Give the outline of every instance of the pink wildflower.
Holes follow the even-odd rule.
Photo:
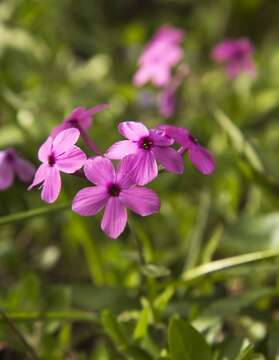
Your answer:
[[[176,88],[175,88],[171,86],[167,87],[162,90],[159,94],[158,98],[158,102],[159,112],[162,117],[169,118],[173,116],[175,112],[176,108]]]
[[[164,134],[172,139],[182,147],[179,151],[182,154],[187,152],[190,160],[193,164],[202,174],[206,175],[210,175],[215,169],[215,161],[212,154],[205,148],[201,146],[196,138],[194,138],[188,130],[184,128],[181,128],[170,125],[161,125],[157,128]]]
[[[42,145],[39,150],[38,155],[39,160],[43,163],[37,170],[32,183],[29,188],[30,189],[39,184],[42,183],[42,188],[41,199],[49,203],[53,203],[58,198],[61,188],[61,181],[60,172],[69,173],[73,173],[80,169],[84,164],[86,160],[86,156],[75,144],[79,138],[80,132],[74,128],[61,131],[55,138],[49,137]]]
[[[134,84],[137,86],[141,86],[150,80],[154,85],[159,87],[164,86],[170,81],[171,75],[171,68],[181,60],[183,56],[183,51],[179,46],[183,38],[183,33],[181,30],[168,26],[162,26],[155,34],[151,40],[146,46],[138,62],[139,68],[134,77]]]
[[[89,109],[86,109],[82,107],[78,107],[73,110],[64,120],[62,124],[59,125],[52,130],[51,135],[53,137],[57,136],[61,131],[71,128],[76,128],[80,130],[85,130],[91,127],[92,121],[92,116],[93,116],[97,113],[108,107],[108,105],[106,104],[100,104],[96,106]]]
[[[0,190],[5,190],[11,186],[14,180],[16,174],[22,182],[27,182],[31,181],[35,171],[33,165],[29,162],[20,157],[13,148],[9,148],[0,152]]]
[[[84,167],[84,172],[88,180],[94,184],[94,187],[88,187],[83,189],[78,192],[73,201],[72,208],[73,211],[83,216],[90,216],[94,215],[105,208],[104,214],[101,225],[102,230],[110,237],[114,239],[118,237],[124,230],[127,222],[127,214],[126,207],[130,209],[134,212],[142,216],[148,216],[160,210],[160,200],[153,190],[142,187],[135,186],[129,177],[130,163],[131,160],[129,156],[124,158],[120,163],[116,172],[111,161],[99,155],[92,159],[88,159]]]
[[[156,161],[157,159],[168,171],[180,174],[183,172],[184,168],[183,160],[180,154],[171,147],[173,140],[168,137],[161,134],[153,129],[149,130],[142,123],[138,122],[129,121],[120,123],[118,127],[119,132],[128,140],[119,141],[112,145],[105,154],[105,156],[111,159],[121,159],[128,155],[132,154],[130,166],[130,175],[135,183],[139,185],[144,185],[153,180],[158,175],[158,167]]]
[[[240,74],[241,72],[245,72],[255,76],[256,70],[254,61],[252,56],[254,50],[252,45],[249,39],[243,38],[232,40],[227,40],[220,43],[216,45],[213,49],[212,54],[212,58],[218,63],[225,63],[226,67],[226,72],[230,78],[234,78]]]

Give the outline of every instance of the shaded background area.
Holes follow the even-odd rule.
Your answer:
[[[213,350],[219,353],[217,359],[236,359],[244,339],[270,360],[279,354],[278,293],[278,260],[270,260],[226,270],[191,282],[183,281],[183,271],[213,260],[260,250],[279,249],[279,189],[278,185],[279,117],[279,1],[249,0],[218,0],[214,1],[160,0],[155,1],[71,0],[2,0],[0,8],[0,149],[11,146],[38,166],[37,150],[51,130],[76,106],[90,107],[102,102],[108,102],[110,107],[95,117],[91,135],[103,152],[118,138],[117,123],[124,120],[142,121],[150,127],[165,122],[158,114],[155,104],[156,90],[150,86],[138,89],[133,86],[132,77],[137,67],[137,59],[145,44],[160,25],[167,23],[185,30],[185,61],[192,70],[180,89],[177,113],[170,123],[188,128],[216,155],[217,169],[211,177],[203,177],[185,159],[185,175],[162,174],[152,185],[161,198],[162,206],[161,213],[144,219],[135,216],[134,233],[128,230],[116,241],[111,241],[99,230],[100,216],[85,219],[65,210],[0,227],[0,307],[14,320],[17,327],[42,358],[49,359],[158,359],[168,359],[163,350],[167,348],[166,331],[169,319],[174,314],[179,314],[191,321],[204,333]],[[210,58],[210,51],[215,44],[225,38],[248,36],[254,44],[258,75],[254,80],[243,74],[233,82],[227,79],[222,68],[214,64]],[[16,182],[12,188],[0,194],[0,216],[43,206],[38,191],[27,192],[24,184]],[[117,316],[133,347],[147,352],[139,358],[123,348],[97,317],[103,309],[108,309]],[[26,349],[3,320],[0,325],[0,357],[12,359],[24,358]],[[140,270],[134,236],[142,242],[147,261],[165,268],[158,278],[145,277]],[[86,182],[66,175],[63,179],[63,189],[57,204],[67,204]],[[32,321],[49,314],[54,317],[53,321]],[[146,95],[152,101],[147,105],[142,104]]]

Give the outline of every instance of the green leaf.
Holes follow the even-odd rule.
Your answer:
[[[167,268],[162,266],[158,266],[153,264],[148,264],[141,267],[141,269],[142,273],[146,276],[155,278],[160,277],[164,277],[170,275],[170,270]]]
[[[211,351],[208,345],[203,337],[198,331],[185,321],[175,318],[171,319],[168,331],[168,340],[171,360],[208,360],[212,359]]]
[[[109,310],[104,310],[101,315],[101,320],[103,327],[105,331],[109,336],[112,340],[116,347],[117,348],[121,351],[125,348],[127,348],[129,344],[123,327],[111,313]]]

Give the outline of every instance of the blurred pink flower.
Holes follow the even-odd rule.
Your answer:
[[[127,214],[126,207],[130,209],[134,212],[142,216],[147,216],[159,211],[160,207],[160,200],[153,190],[137,186],[132,182],[129,176],[130,168],[130,157],[125,157],[120,163],[116,172],[111,161],[109,159],[99,156],[92,159],[88,159],[84,167],[84,172],[88,180],[96,186],[81,189],[76,195],[73,201],[72,208],[73,211],[83,216],[90,216],[94,215],[105,208],[104,214],[101,225],[102,230],[110,237],[114,239],[118,237],[124,230],[127,222]]]
[[[187,152],[190,160],[193,164],[202,174],[206,175],[210,175],[215,169],[215,161],[213,156],[207,149],[203,147],[199,144],[197,139],[192,136],[190,132],[186,129],[177,127],[170,125],[161,125],[156,128],[160,131],[165,135],[172,139],[182,147],[179,151],[182,154]]]
[[[162,117],[169,118],[173,116],[175,112],[176,108],[176,89],[171,86],[169,87],[167,86],[159,93],[158,98],[158,104],[159,112]]]
[[[256,73],[256,67],[253,58],[253,54],[254,50],[252,45],[249,39],[245,38],[239,38],[241,39],[230,40],[226,40],[216,45],[213,49],[211,54],[213,59],[218,63],[224,63],[226,66],[226,71],[229,77],[233,79],[242,72],[246,72],[254,76]]]
[[[25,160],[19,156],[13,148],[9,148],[0,152],[0,191],[5,190],[11,186],[14,180],[16,174],[20,180],[27,183],[31,181],[34,174],[35,170],[33,166],[30,162]]]
[[[111,159],[121,159],[128,155],[132,155],[130,165],[130,175],[135,183],[139,185],[145,185],[154,179],[158,174],[158,167],[156,161],[157,160],[161,163],[166,170],[176,173],[181,174],[184,169],[183,160],[180,154],[171,147],[173,140],[163,135],[152,129],[150,130],[145,127],[145,125],[139,122],[128,121],[120,123],[118,127],[119,132],[128,140],[119,141],[112,145],[105,154],[105,156]]]
[[[183,56],[183,51],[179,45],[183,39],[184,34],[181,30],[168,26],[162,26],[155,34],[151,40],[146,46],[138,62],[139,68],[134,77],[133,81],[136,86],[141,86],[150,81],[156,86],[160,87],[165,85],[170,81],[171,75],[171,68],[181,60]]]
[[[33,182],[30,186],[29,190],[38,184],[43,183],[41,197],[45,202],[52,203],[58,198],[61,188],[61,181],[60,172],[69,173],[73,173],[80,169],[84,164],[86,160],[86,156],[75,144],[79,137],[80,133],[76,128],[72,128],[60,132],[55,138],[49,137],[42,145],[39,150],[38,155],[39,160],[43,163],[37,170],[34,177]]]
[[[71,128],[76,128],[79,130],[85,130],[91,127],[92,121],[92,117],[97,113],[108,107],[108,104],[100,104],[96,106],[89,109],[86,109],[82,107],[78,107],[73,110],[64,120],[63,122],[52,130],[51,135],[53,137],[57,136],[61,131]]]

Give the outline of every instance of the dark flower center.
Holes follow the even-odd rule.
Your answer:
[[[198,142],[197,138],[196,138],[190,134],[189,135],[189,139],[193,142],[197,144]]]
[[[14,160],[14,154],[12,152],[8,152],[6,155],[6,161],[10,163],[12,163]]]
[[[235,51],[232,56],[235,61],[241,61],[243,59],[244,55],[244,53],[242,49],[239,49],[235,50]]]
[[[142,138],[140,141],[140,145],[139,143],[141,149],[147,150],[151,149],[153,145],[153,141],[148,137],[144,137],[146,138]]]
[[[73,127],[78,127],[78,120],[76,118],[72,118],[74,119],[69,120],[69,124]]]
[[[109,195],[116,197],[119,196],[121,190],[118,184],[110,184],[108,188],[108,191]]]
[[[48,156],[48,164],[52,167],[55,163],[55,158],[53,154],[52,154]]]

